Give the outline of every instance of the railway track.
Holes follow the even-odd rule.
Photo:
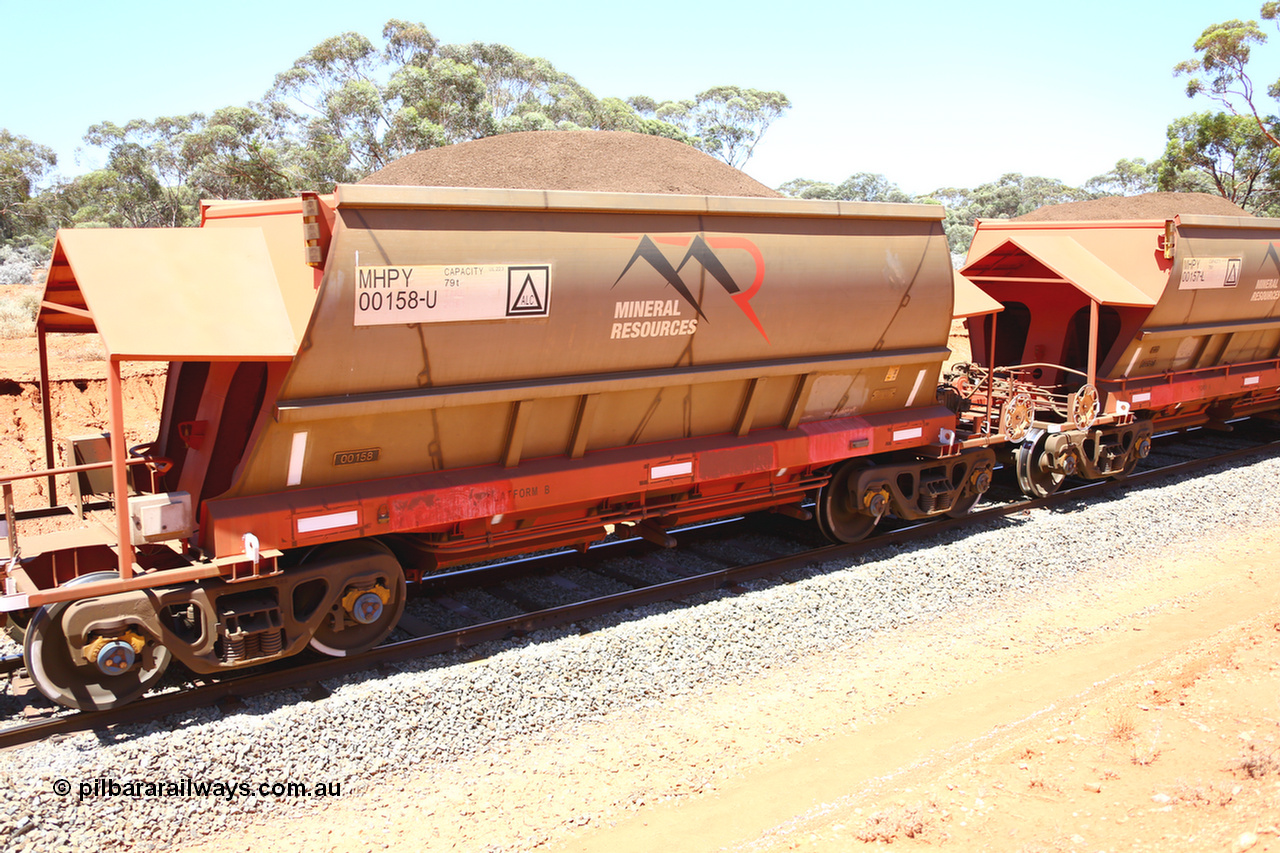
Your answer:
[[[583,554],[573,552],[523,558],[447,573],[419,583],[417,592],[467,624],[440,630],[422,618],[407,613],[390,642],[354,658],[294,659],[215,679],[193,679],[188,687],[159,692],[117,709],[87,713],[35,707],[37,717],[0,729],[0,750],[83,731],[135,724],[216,705],[230,714],[248,697],[285,689],[302,689],[306,701],[329,695],[321,681],[365,670],[394,671],[397,662],[454,651],[664,601],[677,601],[716,590],[745,591],[741,584],[830,561],[845,560],[886,545],[911,542],[959,526],[1090,497],[1186,473],[1228,461],[1274,450],[1280,443],[1274,428],[1267,434],[1249,424],[1238,432],[1211,436],[1174,434],[1159,442],[1150,459],[1156,464],[1123,480],[1066,483],[1060,491],[1043,499],[1003,498],[993,489],[993,500],[963,517],[887,529],[857,544],[811,546],[817,531],[798,527],[779,535],[802,549],[794,553],[766,554],[766,559],[740,564],[703,546],[704,542],[741,536],[743,518],[676,531],[683,549],[705,562],[721,564],[715,569],[684,575],[661,547],[637,538],[606,543]],[[558,586],[578,586],[555,574],[569,568],[593,572],[626,589],[548,606],[515,587],[515,582],[536,575],[559,580]],[[476,589],[508,603],[520,613],[491,619],[459,600]],[[641,557],[670,575],[670,579],[651,583],[611,564],[626,556]],[[21,656],[0,657],[0,674],[21,678]]]

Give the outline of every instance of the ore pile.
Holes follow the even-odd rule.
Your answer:
[[[1156,192],[1132,196],[1112,196],[1084,201],[1045,206],[1011,221],[1089,221],[1112,220],[1167,220],[1179,215],[1252,216],[1241,208],[1221,196],[1205,193]]]
[[[642,193],[664,193],[721,196],[782,197],[778,193],[741,172],[685,144],[657,136],[615,131],[540,131],[499,135],[415,153],[393,162],[362,180],[362,184],[413,186],[442,186]]]

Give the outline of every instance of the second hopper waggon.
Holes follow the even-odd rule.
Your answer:
[[[97,332],[111,357],[111,435],[67,446],[74,457],[110,460],[70,466],[74,477],[105,470],[119,512],[110,532],[19,538],[12,510],[1,606],[24,639],[29,667],[40,690],[64,704],[90,709],[126,703],[156,681],[172,657],[199,673],[261,663],[311,647],[333,656],[359,653],[386,637],[403,609],[406,583],[453,564],[554,546],[584,546],[613,532],[668,542],[671,525],[767,508],[807,518],[810,496],[821,528],[836,541],[860,539],[886,514],[917,518],[967,511],[990,482],[996,436],[957,441],[955,414],[935,401],[935,384],[946,350],[954,286],[939,207],[768,199],[340,185],[335,194],[275,202],[213,204],[199,230],[61,233],[38,325],[40,332]],[[129,449],[124,440],[119,365],[136,358],[169,364],[161,423],[154,442]]]
[[[950,393],[965,434],[1002,421],[1007,439],[1009,460],[1024,491],[1031,495],[1049,495],[1071,474],[1091,479],[1124,476],[1148,451],[1153,430],[1198,427],[1229,430],[1228,419],[1273,413],[1280,404],[1280,220],[1185,214],[1166,219],[1119,221],[980,221],[962,273],[1004,309],[969,321],[974,359],[950,375]]]

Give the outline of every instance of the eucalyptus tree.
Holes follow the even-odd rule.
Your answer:
[[[42,216],[39,206],[33,203],[38,186],[56,164],[56,155],[53,149],[35,142],[25,136],[12,133],[0,127],[0,243],[6,242],[37,227]]]
[[[1177,64],[1174,69],[1175,75],[1187,76],[1186,92],[1188,97],[1205,96],[1217,103],[1232,115],[1248,115],[1271,145],[1280,147],[1280,137],[1277,133],[1275,116],[1271,114],[1249,72],[1249,65],[1254,47],[1265,43],[1268,37],[1256,21],[1233,19],[1208,26],[1194,44],[1195,57]],[[1261,6],[1261,18],[1280,24],[1280,2],[1270,0]],[[1266,95],[1274,100],[1280,97],[1280,79],[1266,87]]]
[[[628,102],[642,115],[674,126],[696,142],[696,147],[739,169],[749,161],[757,145],[770,126],[790,108],[791,102],[783,92],[759,90],[723,84],[704,90],[691,99],[657,101],[646,96],[633,96]]]
[[[1160,188],[1167,190],[1187,189],[1188,171],[1204,177],[1199,188],[1211,190],[1245,209],[1260,209],[1270,205],[1280,184],[1280,150],[1271,144],[1269,137],[1259,131],[1253,118],[1249,116],[1204,112],[1177,119],[1167,128],[1168,141],[1160,174]]]

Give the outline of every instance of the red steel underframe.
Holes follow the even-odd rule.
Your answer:
[[[906,419],[901,411],[800,424],[795,430],[770,429],[754,432],[745,440],[734,437],[713,437],[594,453],[572,463],[560,457],[522,461],[517,470],[488,467],[438,472],[205,503],[201,527],[206,548],[221,557],[242,552],[242,535],[252,532],[264,547],[290,549],[359,537],[443,529],[455,523],[517,515],[554,514],[616,498],[638,498],[646,493],[689,489],[696,485],[820,467],[848,458],[936,444],[941,429],[954,429],[955,415],[937,406],[911,411]],[[681,514],[683,503],[664,504],[662,513]],[[725,493],[725,505],[742,501],[733,491]]]
[[[765,506],[799,499],[815,483],[811,477],[792,483],[796,471],[811,471],[848,458],[904,450],[936,448],[942,431],[955,428],[955,415],[942,406],[899,411],[805,423],[792,430],[762,429],[746,437],[720,436],[591,453],[581,459],[550,458],[524,461],[515,469],[492,467],[452,470],[206,502],[202,509],[201,540],[205,552],[217,556],[217,561],[80,586],[34,591],[27,595],[0,596],[0,612],[120,591],[194,581],[200,578],[243,573],[244,533],[256,535],[263,553],[363,537],[446,529],[451,525],[512,515],[565,519],[576,513],[579,529],[662,514],[713,516],[717,507]],[[615,519],[587,516],[584,508],[614,499],[643,500],[644,495],[687,491],[706,484],[707,496],[665,503],[651,512],[635,511]],[[714,487],[753,478],[758,489],[747,493]],[[546,530],[533,524],[528,541],[536,541]],[[780,486],[759,489],[760,482],[773,478]]]
[[[1234,399],[1247,405],[1250,398],[1273,399],[1280,390],[1280,360],[1274,360],[1205,368],[1151,377],[1098,381],[1098,388],[1105,396],[1103,411],[1115,411],[1117,402],[1127,402],[1133,411],[1146,410],[1162,411],[1178,405],[1199,404],[1215,400]]]

